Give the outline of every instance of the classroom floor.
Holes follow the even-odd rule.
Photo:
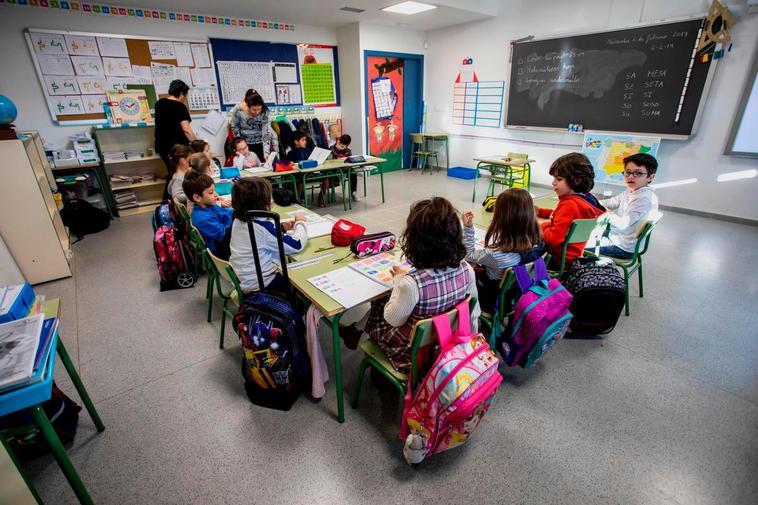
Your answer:
[[[633,282],[632,317],[622,317],[615,331],[603,341],[562,341],[534,370],[511,369],[483,425],[466,446],[435,456],[414,470],[404,462],[398,438],[399,400],[394,392],[367,377],[359,409],[346,408],[346,423],[337,424],[334,383],[320,404],[301,397],[289,413],[251,406],[242,389],[239,347],[229,324],[226,350],[218,350],[219,308],[212,323],[206,323],[205,278],[193,289],[160,293],[152,249],[149,214],[116,220],[109,229],[74,244],[76,277],[40,286],[37,291],[63,299],[62,335],[107,428],[99,435],[84,410],[70,457],[97,504],[286,504],[379,503],[446,504],[507,503],[530,504],[758,504],[758,320],[758,228],[668,212],[657,228],[646,260],[645,299],[639,299]],[[461,210],[470,206],[471,182],[434,175],[395,172],[385,176],[387,203],[380,205],[377,176],[369,180],[369,197],[356,204],[349,218],[367,226],[369,231],[402,230],[410,201],[432,194],[448,196]],[[73,493],[51,456],[24,465],[46,504],[76,503]],[[347,404],[351,397],[360,355],[342,348]],[[56,375],[64,392],[77,397],[61,368]],[[322,344],[331,368],[331,339],[322,327]],[[341,215],[341,204],[325,211]],[[486,180],[480,182],[478,195],[484,195]]]

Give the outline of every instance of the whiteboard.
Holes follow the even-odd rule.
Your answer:
[[[757,77],[758,69],[758,49],[754,56],[752,65],[748,74],[744,91],[740,100],[724,154],[745,157],[758,158],[758,81]]]

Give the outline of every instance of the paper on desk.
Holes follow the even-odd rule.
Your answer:
[[[270,172],[273,170],[272,169],[269,165],[268,167],[264,165],[259,165],[259,166],[248,168],[242,170],[251,174],[258,174],[266,172]]]
[[[313,238],[331,234],[334,223],[338,220],[336,217],[329,215],[324,215],[321,220],[315,221],[306,220],[306,227],[308,235],[308,238]]]
[[[331,153],[331,150],[315,147],[314,148],[310,155],[308,159],[317,161],[319,165],[323,164],[327,159]]]
[[[383,294],[387,292],[388,288],[372,280],[353,269],[348,266],[320,275],[309,278],[308,281],[318,289],[327,295],[346,309],[358,305]]]

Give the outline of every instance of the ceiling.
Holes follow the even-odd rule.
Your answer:
[[[381,8],[400,2],[401,0],[218,0],[211,2],[205,0],[127,0],[114,2],[132,7],[152,8],[171,11],[181,8],[182,12],[290,23],[333,28],[357,22],[391,26],[397,26],[420,31],[428,31],[468,22],[486,19],[497,15],[501,0],[470,0],[466,1],[446,0],[417,0],[437,5],[437,9],[410,16],[383,12]],[[338,10],[346,6],[364,9],[363,13],[346,12]]]

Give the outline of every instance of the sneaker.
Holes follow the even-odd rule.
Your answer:
[[[357,196],[356,192],[353,192],[351,195],[352,201],[356,202],[360,201],[359,197]]]

